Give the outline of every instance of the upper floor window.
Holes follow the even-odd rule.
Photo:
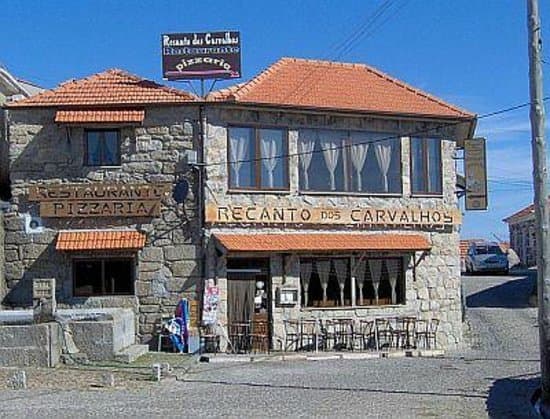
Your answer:
[[[233,189],[278,190],[288,189],[288,158],[287,131],[280,129],[269,129],[245,127],[229,127],[228,133],[229,187]]]
[[[86,149],[85,164],[88,166],[116,166],[120,165],[120,141],[119,132],[116,130],[87,130],[85,133],[85,145]]]
[[[411,185],[413,194],[433,194],[438,195],[442,194],[442,173],[441,150],[441,141],[436,138],[411,138]]]
[[[382,194],[400,194],[402,189],[401,184],[401,165],[400,140],[389,134],[366,132],[354,132],[331,130],[320,130],[304,129],[299,131],[298,153],[299,157],[300,189],[304,191],[335,192],[352,192]]]

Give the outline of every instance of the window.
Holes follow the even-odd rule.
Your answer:
[[[125,295],[131,295],[134,291],[134,260],[130,258],[107,258],[103,259],[81,259],[73,261],[74,296]]]
[[[400,140],[391,134],[352,131],[322,130],[304,129],[299,131],[298,151],[299,157],[300,189],[304,191],[335,192],[352,192],[378,194],[401,194],[401,165]]]
[[[245,127],[230,127],[228,138],[229,184],[230,188],[235,189],[276,190],[288,189],[288,160],[287,131],[279,129],[268,129]]]
[[[362,259],[342,258],[300,258],[301,275],[302,307],[342,307],[376,305],[393,305],[405,303],[405,278],[402,258],[372,258]],[[355,287],[355,302],[352,291]]]
[[[120,155],[119,132],[115,130],[87,130],[85,133],[85,142],[86,152],[85,163],[89,166],[116,166],[120,165]]]
[[[436,138],[411,138],[411,170],[412,194],[442,194],[442,177],[441,154],[441,141]]]

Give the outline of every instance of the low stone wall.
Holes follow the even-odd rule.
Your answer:
[[[45,324],[15,325],[8,325],[0,326],[0,366],[7,366],[11,367],[15,366],[24,367],[30,366],[41,367],[53,367],[59,363],[62,348],[61,347],[62,339],[60,326],[56,323],[49,323]]]

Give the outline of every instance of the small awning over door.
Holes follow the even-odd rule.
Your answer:
[[[431,245],[426,236],[418,234],[361,234],[339,233],[307,233],[243,234],[216,233],[215,236],[222,248],[228,252],[316,252],[339,251],[421,251],[431,249]]]
[[[62,231],[58,233],[56,245],[56,250],[65,251],[80,251],[103,250],[138,250],[144,247],[146,236],[138,231],[132,230],[74,230],[72,231]]]

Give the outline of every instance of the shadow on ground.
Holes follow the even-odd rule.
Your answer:
[[[518,279],[511,280],[468,296],[466,300],[467,306],[471,308],[487,307],[498,308],[526,308],[531,307],[529,299],[535,286],[535,275],[526,275]],[[509,297],[514,296],[514,298]]]
[[[495,380],[489,391],[486,406],[489,417],[494,418],[521,418],[538,417],[535,413],[531,400],[535,392],[540,386],[540,377],[538,373],[535,375],[525,375],[513,377],[509,377]]]

